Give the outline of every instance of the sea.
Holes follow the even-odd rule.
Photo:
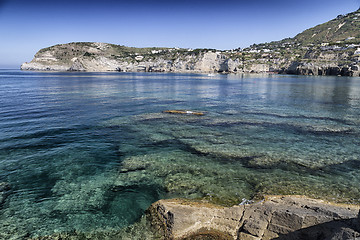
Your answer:
[[[226,206],[261,200],[265,195],[288,194],[304,195],[334,202],[360,204],[360,81],[359,77],[223,74],[137,73],[39,72],[0,69],[0,239],[27,239],[56,236],[99,236],[120,239],[154,239],[146,215],[146,209],[159,199],[182,198],[207,201]],[[186,110],[188,114],[170,114],[166,110]],[[200,112],[204,115],[196,115],[191,112]]]

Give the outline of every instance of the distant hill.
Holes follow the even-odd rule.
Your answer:
[[[154,72],[218,72],[229,73],[268,72],[307,75],[327,75],[360,76],[360,10],[344,15],[339,15],[334,19],[304,31],[294,37],[268,43],[255,44],[243,49],[223,51],[212,49],[151,48],[137,48],[105,43],[82,42],[61,44],[42,49],[36,53],[34,58],[31,62],[22,64],[21,69],[26,70],[57,71],[110,71],[133,72],[141,71]]]

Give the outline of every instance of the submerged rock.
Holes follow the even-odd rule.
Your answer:
[[[118,177],[113,184],[116,188],[124,188],[133,185],[139,185],[150,184],[157,185],[162,188],[169,194],[173,196],[180,196],[188,198],[205,198],[214,202],[226,205],[232,205],[241,201],[242,198],[249,198],[252,193],[251,186],[247,180],[249,174],[241,165],[233,164],[225,165],[208,158],[199,156],[183,151],[174,150],[170,151],[129,157],[124,159],[120,168]]]
[[[148,209],[147,213],[155,230],[160,233],[164,239],[275,239],[354,239],[360,236],[359,214],[358,214],[360,206],[352,205],[343,205],[333,204],[320,200],[311,199],[301,196],[268,196],[265,201],[252,204],[229,207],[222,207],[202,202],[175,199],[165,200],[161,200],[155,203]],[[195,238],[200,235],[204,236],[204,238]],[[210,238],[216,234],[217,238]]]
[[[357,186],[360,169],[351,166],[351,161],[357,161],[358,155],[357,133],[349,123],[335,125],[336,119],[313,115],[291,115],[284,113],[272,113],[270,118],[263,112],[255,112],[239,115],[225,115],[210,111],[204,116],[199,116],[176,114],[168,114],[160,112],[111,119],[104,124],[108,127],[119,127],[131,132],[126,141],[118,144],[119,151],[123,157],[119,171],[119,175],[114,184],[120,188],[138,184],[143,185],[149,183],[160,186],[173,196],[189,198],[202,198],[218,204],[231,205],[241,202],[241,198],[253,198],[253,196],[299,194],[311,197],[346,203],[359,203],[360,190]],[[354,179],[342,177],[343,171],[351,171]],[[340,138],[345,134],[354,138]]]
[[[31,238],[26,239],[33,240],[83,240],[87,239],[98,240],[135,240],[139,239],[144,240],[151,240],[160,238],[158,235],[154,234],[148,221],[144,215],[140,220],[133,224],[129,226],[122,229],[100,229],[96,231],[88,232],[81,232],[77,231],[56,233],[48,235]]]
[[[167,110],[165,111],[164,112],[164,113],[175,114],[180,114],[195,115],[201,116],[204,115],[204,112],[195,111],[189,110]]]
[[[0,182],[0,208],[5,201],[8,196],[9,196],[11,188],[9,183],[4,182]]]

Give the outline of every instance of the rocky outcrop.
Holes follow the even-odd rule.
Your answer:
[[[300,75],[316,75],[314,76],[320,75],[339,76],[358,76],[360,75],[359,66],[355,64],[354,65],[350,65],[340,66],[336,64],[324,64],[310,63],[296,62],[296,61],[291,63],[291,65],[287,68],[280,71],[278,72],[282,73]]]
[[[148,211],[148,215],[156,231],[161,233],[164,239],[237,239],[241,240],[270,239],[356,239],[360,237],[360,223],[359,206],[341,205],[333,204],[319,200],[310,199],[302,196],[268,196],[265,200],[257,203],[240,205],[229,207],[222,207],[206,203],[175,199],[169,200],[161,200],[153,204]]]
[[[244,72],[255,73],[262,73],[269,72],[271,67],[270,65],[266,64],[252,64],[248,65],[248,66],[244,68]]]

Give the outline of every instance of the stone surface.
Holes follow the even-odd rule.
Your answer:
[[[176,199],[165,200],[161,200],[153,204],[147,212],[150,219],[157,232],[161,233],[164,239],[192,239],[191,236],[197,236],[200,232],[204,235],[216,232],[222,236],[216,239],[226,239],[226,236],[232,239],[248,239],[252,240],[259,239],[353,239],[360,238],[359,210],[359,206],[353,205],[347,205],[333,204],[320,200],[311,199],[301,196],[267,196],[264,201],[258,202],[253,204],[241,205],[230,207],[222,207],[206,203]]]
[[[238,225],[244,211],[244,206],[237,206],[226,208],[215,205],[174,199],[175,200],[160,200],[152,205],[149,209],[148,212],[156,229],[161,232],[166,239],[180,239],[201,232],[216,230],[224,235],[229,235],[236,239]]]

